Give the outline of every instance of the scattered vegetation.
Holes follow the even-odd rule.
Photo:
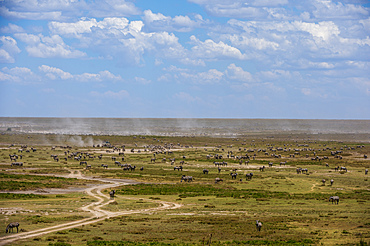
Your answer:
[[[81,140],[92,138],[95,142],[110,143],[109,147],[101,145],[78,147],[68,142],[68,136],[32,134],[28,136],[6,132],[0,136],[0,197],[0,222],[5,227],[8,221],[18,221],[25,232],[89,217],[80,208],[96,201],[91,197],[79,191],[66,194],[54,194],[52,189],[86,187],[99,182],[95,178],[133,180],[140,183],[116,187],[115,201],[102,208],[108,211],[128,211],[158,207],[157,201],[171,201],[182,205],[180,209],[135,213],[111,218],[95,223],[12,243],[14,245],[115,245],[224,245],[368,245],[370,241],[370,220],[367,215],[370,198],[369,182],[364,170],[370,168],[370,161],[363,156],[370,153],[370,144],[353,141],[353,135],[342,135],[276,134],[272,136],[258,134],[236,138],[137,136],[81,136]],[[18,155],[17,162],[23,162],[23,166],[11,165],[10,155]],[[91,177],[90,181],[67,177],[71,174]],[[329,196],[340,196],[339,205],[329,202]],[[263,223],[262,230],[258,233],[254,222],[258,219]],[[182,175],[194,177],[192,182],[180,182]],[[346,166],[348,171],[339,172],[334,168]],[[308,168],[306,173],[297,173],[297,168]],[[236,179],[232,179],[230,173],[237,173]],[[245,175],[250,173],[254,174],[250,180]],[[222,178],[222,182],[215,183],[215,178]],[[181,165],[183,170],[173,170]],[[38,190],[37,194],[25,193]],[[0,230],[0,238],[6,235]],[[203,169],[207,169],[209,174],[204,174]],[[129,165],[135,169],[124,169]],[[108,195],[110,188],[103,192]],[[123,145],[126,150],[122,156]],[[32,147],[38,151],[29,151]]]

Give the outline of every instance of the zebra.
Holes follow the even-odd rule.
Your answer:
[[[223,179],[219,178],[215,178],[215,183],[217,184],[219,182],[223,181]]]
[[[280,162],[280,166],[283,165],[285,166],[287,162],[288,161],[283,161],[285,162]]]
[[[340,166],[340,171],[344,171],[347,172],[347,168],[342,166],[341,168]]]
[[[232,179],[236,179],[237,175],[237,173],[230,173],[230,174],[232,178]]]
[[[17,229],[17,234],[18,232],[19,223],[17,222],[12,223],[14,222],[10,223],[9,223],[6,228],[6,233],[14,232],[13,231],[14,227],[18,228]]]
[[[262,227],[262,222],[261,222],[258,220],[256,220],[256,227],[257,231],[260,231]]]
[[[180,171],[181,170],[182,172],[183,168],[182,166],[176,166],[175,165],[174,170],[176,170]]]
[[[109,192],[109,194],[111,199],[114,199],[115,193],[117,191],[113,190]]]
[[[23,162],[14,162],[10,165],[13,166],[23,166]]]
[[[253,173],[248,173],[247,172],[246,177],[247,180],[251,180],[253,176]]]
[[[334,180],[332,179],[330,180],[331,186],[332,186],[334,182]]]
[[[135,171],[136,170],[136,166],[135,165],[133,166],[129,165],[129,170],[131,171]]]
[[[324,185],[325,185],[326,180],[324,179],[322,179],[323,186]]]
[[[209,170],[207,169],[203,169],[203,174],[208,174]]]
[[[339,196],[331,196],[329,199],[329,201],[332,201],[332,205],[334,202],[334,204],[338,204],[339,202]]]
[[[193,181],[193,177],[192,176],[188,176],[182,175],[181,179],[181,183],[184,179],[185,182],[189,182]]]

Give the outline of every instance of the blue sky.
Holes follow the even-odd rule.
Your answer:
[[[369,0],[151,0],[0,0],[0,117],[86,117],[237,118],[346,119],[370,119],[370,5]]]

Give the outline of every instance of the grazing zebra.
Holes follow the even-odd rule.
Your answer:
[[[334,202],[334,204],[338,204],[339,202],[339,196],[331,196],[329,199],[329,201],[332,201],[332,205]]]
[[[14,162],[10,165],[13,166],[23,166],[23,162]]]
[[[217,184],[219,182],[223,181],[223,179],[219,178],[215,178],[215,183]]]
[[[182,166],[176,166],[175,165],[174,170],[176,170],[180,171],[181,170],[182,172],[183,168]]]
[[[280,162],[280,166],[283,165],[285,166],[287,162],[288,161],[283,161],[285,162]]]
[[[237,173],[230,173],[230,174],[232,178],[232,179],[236,179],[237,175]]]
[[[258,220],[256,220],[256,227],[257,231],[260,231],[262,227],[262,222],[261,222]]]
[[[253,176],[253,173],[248,173],[247,172],[246,177],[247,180],[251,180]]]
[[[341,166],[340,171],[346,171],[347,173],[347,168],[346,167],[342,167]]]
[[[109,194],[111,199],[114,199],[115,193],[117,191],[113,190],[112,191],[111,190]]]
[[[207,169],[203,169],[203,174],[208,174],[209,170]]]
[[[181,183],[184,179],[185,182],[189,182],[193,181],[193,177],[192,176],[188,176],[182,175],[181,179]]]
[[[14,227],[18,228],[17,229],[17,234],[18,232],[19,223],[17,222],[12,222],[14,223],[9,223],[6,228],[6,233],[14,232],[13,231]]]
[[[131,171],[135,171],[136,170],[136,166],[135,165],[133,166],[129,165],[129,170]]]

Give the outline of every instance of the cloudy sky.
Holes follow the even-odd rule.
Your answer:
[[[89,117],[252,118],[344,119],[370,119],[370,4],[368,0],[135,0],[0,0],[0,116],[55,117]]]

